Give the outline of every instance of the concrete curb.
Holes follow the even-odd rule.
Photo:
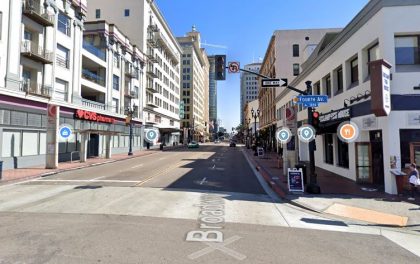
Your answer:
[[[47,172],[39,174],[23,177],[18,179],[4,180],[0,180],[0,187],[8,184],[12,184],[30,180],[33,179],[45,177],[69,171],[79,170],[82,169],[92,167],[103,165],[120,161],[133,159],[136,158],[147,156],[157,153],[159,153],[157,151],[153,151],[148,153],[143,154],[145,155],[133,156],[128,156],[125,158],[94,163],[71,168],[64,169],[60,169],[55,171]]]

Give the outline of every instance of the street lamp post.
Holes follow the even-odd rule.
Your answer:
[[[255,145],[255,151],[254,156],[258,156],[257,150],[258,140],[258,135],[256,129],[256,121],[260,114],[260,110],[258,108],[255,112],[253,108],[251,110],[251,115],[254,119],[254,126],[255,142],[256,140]]]
[[[129,149],[128,154],[129,156],[133,155],[132,149],[133,133],[133,126],[132,121],[133,115],[135,111],[134,112],[135,106],[134,104],[133,107],[130,106],[126,108],[127,114],[126,123],[128,123],[129,127]]]
[[[247,136],[246,139],[246,146],[248,150],[250,148],[249,143],[249,132],[250,134],[249,126],[251,119],[249,118],[247,119],[245,119],[246,127]]]

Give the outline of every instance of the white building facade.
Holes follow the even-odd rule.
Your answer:
[[[330,172],[360,183],[384,187],[386,193],[397,194],[396,181],[391,169],[404,170],[410,162],[420,163],[420,51],[419,47],[420,39],[420,1],[393,1],[371,0],[341,32],[333,38],[325,38],[303,66],[303,71],[290,85],[305,90],[305,81],[312,81],[314,94],[329,95],[329,104],[322,104],[316,109],[321,113],[319,134],[316,139],[315,165],[322,171]],[[378,76],[369,65],[373,61],[383,60],[390,64],[390,92],[391,110],[388,116],[382,116],[373,112],[374,106],[378,101],[374,79],[382,77],[382,73]],[[337,138],[337,126],[344,121],[352,121],[358,126],[360,133],[356,142],[347,144]],[[299,111],[298,116],[298,125],[302,124],[307,117],[306,111]],[[300,160],[307,160],[306,149],[300,152]],[[290,100],[297,93],[288,91],[284,96]]]
[[[141,64],[145,59],[139,50],[135,49],[116,27],[105,24],[85,24],[87,5],[86,1],[28,1],[4,1],[0,8],[1,19],[0,48],[0,144],[0,157],[4,162],[4,168],[18,168],[44,164],[50,168],[56,167],[58,162],[79,158],[83,160],[91,156],[111,157],[111,153],[124,152],[128,150],[129,140],[124,111],[119,109],[130,106],[124,99],[125,95],[123,80],[129,83],[130,90],[128,95],[133,96],[134,86],[141,90]],[[121,78],[121,90],[117,92],[112,91],[112,70],[113,54],[122,53],[120,59],[122,66],[119,70]],[[134,127],[134,136],[133,141],[134,149],[140,149],[141,141],[141,114],[137,111],[133,119]],[[65,124],[73,128],[73,136],[65,140],[58,137],[58,129]],[[124,79],[126,69],[138,72],[129,78]],[[118,99],[118,104],[113,108],[113,98]],[[123,43],[119,47],[115,38],[121,39]],[[124,68],[123,61],[128,63],[129,68]],[[118,51],[123,45],[126,52]],[[47,111],[48,106],[52,106],[53,111]],[[139,100],[136,105],[142,106]]]
[[[183,116],[181,127],[184,131],[184,138],[191,140],[198,140],[203,142],[208,139],[209,117],[209,62],[205,50],[201,48],[200,40],[201,41],[199,32],[193,27],[192,31],[188,33],[186,37],[177,37],[178,41],[183,49],[181,70],[182,68],[182,96],[181,98],[184,102],[184,118]],[[185,133],[189,134],[186,137]]]
[[[161,137],[159,141],[164,144],[171,144],[178,143],[180,139],[180,120],[179,115],[180,93],[180,62],[182,50],[173,34],[157,6],[153,1],[147,0],[123,0],[119,1],[107,0],[89,0],[89,8],[87,16],[89,20],[99,20],[104,19],[111,23],[115,23],[132,41],[137,48],[147,56],[147,60],[145,68],[146,74],[144,80],[144,84],[146,88],[143,95],[143,117],[146,127],[154,127],[159,129]],[[145,141],[145,145],[150,146]]]

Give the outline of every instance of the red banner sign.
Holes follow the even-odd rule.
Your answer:
[[[93,121],[107,123],[114,123],[115,121],[115,119],[111,117],[107,117],[90,111],[82,110],[78,109],[80,110],[76,110],[76,118]]]

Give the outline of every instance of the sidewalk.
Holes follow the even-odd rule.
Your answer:
[[[147,150],[137,151],[133,152],[133,156],[128,156],[127,153],[121,153],[112,155],[111,159],[102,158],[98,157],[94,158],[89,158],[86,162],[82,163],[78,161],[68,162],[60,162],[57,169],[47,169],[43,166],[5,170],[2,173],[2,178],[0,181],[0,186],[6,184],[40,177],[55,174],[66,171],[75,170],[108,163],[117,162],[115,161],[130,159],[149,155],[160,152],[159,147]],[[175,149],[183,148],[185,146],[179,145],[174,147],[164,147],[163,151],[167,151]]]
[[[420,196],[417,196],[415,201],[407,201],[407,197],[403,197],[387,194],[381,191],[364,191],[361,186],[354,182],[343,177],[338,177],[322,170],[317,170],[318,178],[318,183],[321,188],[321,195],[315,195],[304,193],[290,193],[288,190],[287,179],[283,172],[283,168],[278,167],[277,153],[266,153],[264,157],[254,157],[252,149],[244,149],[244,154],[246,154],[257,169],[265,179],[273,190],[282,198],[297,206],[317,212],[330,214],[341,217],[349,218],[381,225],[405,226],[413,230],[420,231]]]

